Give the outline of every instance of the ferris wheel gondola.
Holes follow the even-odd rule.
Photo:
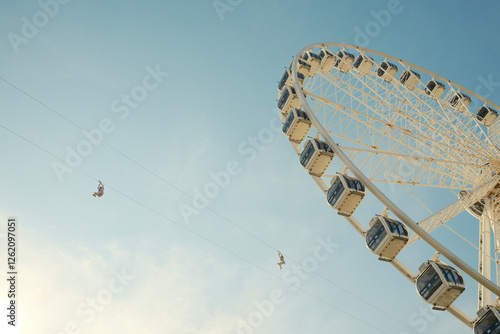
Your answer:
[[[322,61],[322,57],[317,54],[316,54],[311,51],[307,51],[305,52],[304,52],[301,58],[301,59],[311,67],[307,75],[310,77],[314,76],[319,68],[320,68]]]
[[[384,60],[380,65],[377,71],[377,75],[385,81],[388,82],[392,81],[392,80],[398,71],[398,66],[386,60]]]
[[[410,90],[413,90],[417,85],[421,77],[420,74],[412,70],[407,69],[402,73],[400,78],[400,82],[404,85]]]
[[[419,274],[416,280],[416,287],[419,294],[427,303],[433,305],[433,309],[440,310],[446,310],[458,297],[465,289],[464,280],[460,273],[452,267],[438,262],[429,260],[421,265],[419,269]]]
[[[326,73],[330,73],[333,69],[335,65],[336,61],[336,56],[326,48],[322,48],[319,52],[319,54],[318,54],[321,58],[322,59],[321,64],[321,70]]]
[[[470,206],[465,209],[470,213],[470,214],[478,219],[480,219],[483,214],[485,206],[485,202],[482,198],[480,201],[476,202]],[[469,192],[465,190],[461,190],[458,195],[459,198],[461,198],[468,195],[470,193]]]
[[[353,67],[357,69],[360,74],[365,75],[369,73],[369,72],[372,68],[374,64],[374,59],[364,54],[360,54],[356,59],[353,65]]]
[[[498,116],[498,112],[492,108],[485,106],[481,106],[477,112],[477,113],[476,117],[479,122],[485,126],[488,127],[492,124],[497,117]]]
[[[496,307],[490,306],[489,305],[482,308],[477,312],[478,316],[474,323],[474,327],[473,328],[474,334],[500,334],[500,309]]]
[[[280,95],[286,86],[291,86],[292,82],[292,79],[291,70],[286,68],[278,84],[278,89]],[[305,79],[305,77],[302,73],[298,73],[298,77],[299,81],[302,85]]]
[[[297,72],[302,74],[305,76],[309,76],[311,70],[311,66],[301,59],[299,59],[298,62],[297,68]],[[290,63],[289,68],[289,69],[293,69],[292,68],[293,59]]]
[[[277,104],[278,108],[283,114],[286,117],[290,111],[294,108],[300,108],[300,102],[298,98],[294,87],[290,86],[285,86],[280,96]]]
[[[456,109],[461,112],[465,111],[472,101],[470,97],[470,96],[467,95],[463,93],[455,93],[452,97],[450,101],[450,105]]]
[[[304,146],[304,148],[300,156],[300,164],[308,171],[310,175],[317,176],[321,176],[325,172],[333,158],[334,154],[332,150],[329,145],[322,141],[314,138],[307,140]]]
[[[434,99],[439,99],[445,91],[446,90],[446,86],[442,83],[434,79],[431,79],[426,85],[425,91],[427,95],[431,96]]]
[[[394,219],[382,216],[376,216],[370,221],[368,230],[365,238],[367,247],[375,254],[379,256],[379,260],[386,261],[392,261],[404,247],[409,239],[408,229],[400,222]]]
[[[327,202],[333,209],[337,210],[339,215],[347,216],[351,216],[363,199],[366,193],[364,185],[358,180],[352,177],[346,175],[338,174],[332,179],[331,186],[327,193]]]
[[[308,117],[306,113],[301,110],[295,108],[291,110],[282,126],[282,132],[288,137],[290,141],[297,143],[302,142],[305,138],[310,129],[312,124]]]
[[[340,50],[337,55],[337,59],[335,65],[335,66],[340,72],[345,73],[349,72],[353,65],[355,59],[354,55],[344,50]]]

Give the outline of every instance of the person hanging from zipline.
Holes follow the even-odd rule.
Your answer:
[[[278,251],[278,255],[280,259],[280,262],[276,263],[279,265],[281,271],[282,268],[282,265],[286,263],[283,255],[280,251]]]
[[[93,193],[93,196],[96,197],[102,197],[104,193],[104,187],[101,181],[99,181],[98,190],[98,191]]]

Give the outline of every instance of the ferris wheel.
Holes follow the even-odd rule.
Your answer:
[[[285,135],[299,157],[299,162],[324,194],[329,205],[347,220],[365,240],[367,248],[381,260],[389,263],[414,284],[420,297],[436,310],[447,311],[474,330],[475,334],[500,333],[500,258],[500,119],[497,111],[500,107],[452,81],[403,60],[369,49],[341,43],[317,43],[303,48],[293,59],[278,84],[278,105]],[[439,227],[453,225],[453,219],[464,211],[469,213],[470,220],[479,227],[479,240],[458,234],[477,253],[472,265],[457,255],[435,237]],[[425,218],[415,221],[387,196],[387,186],[402,188],[427,210]],[[463,275],[470,277],[477,285],[478,306],[476,315],[469,316],[453,304],[466,288]],[[418,268],[408,268],[397,256],[423,242],[432,247],[434,254],[424,259]],[[372,210],[363,206],[363,201],[368,191],[386,208],[380,212],[373,212],[372,220],[360,222],[355,218],[356,210]],[[447,192],[449,201],[437,209],[428,209],[424,193],[415,189]]]

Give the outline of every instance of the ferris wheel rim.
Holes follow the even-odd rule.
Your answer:
[[[466,273],[477,282],[488,288],[491,292],[500,297],[500,287],[481,274],[449,250],[412,220],[409,216],[394,203],[381,191],[372,182],[349,158],[340,148],[327,131],[319,121],[309,105],[299,82],[297,68],[298,60],[303,53],[314,48],[331,46],[338,47],[350,48],[376,54],[402,63],[445,81],[449,84],[464,90],[480,100],[485,101],[498,108],[498,106],[483,98],[463,87],[451,81],[415,65],[377,51],[348,44],[342,43],[323,42],[309,45],[301,49],[294,58],[291,63],[293,86],[297,96],[305,112],[320,135],[354,176],[358,178],[373,195],[411,229],[415,233],[423,240],[455,265]],[[499,181],[500,177],[496,176],[493,180]]]

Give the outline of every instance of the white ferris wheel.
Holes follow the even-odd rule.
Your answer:
[[[283,131],[299,158],[299,162],[308,172],[325,196],[328,204],[347,220],[365,240],[368,249],[382,260],[391,264],[415,285],[418,294],[436,310],[447,311],[472,329],[475,334],[500,334],[500,221],[500,119],[497,111],[500,107],[463,87],[440,76],[403,60],[369,49],[341,43],[316,43],[303,48],[294,58],[278,83],[278,107],[283,125]],[[436,228],[451,225],[453,218],[464,211],[470,212],[470,220],[478,226],[480,236],[472,240],[470,236],[457,234],[471,246],[476,255],[473,266],[458,256],[435,238]],[[428,210],[425,218],[415,221],[394,203],[380,188],[387,185],[401,187]],[[468,315],[453,304],[465,289],[464,274],[477,283],[478,314]],[[418,239],[433,247],[434,254],[423,260],[419,268],[409,268],[398,259],[398,255],[413,247]],[[455,194],[449,202],[434,210],[428,208],[416,189],[421,187]],[[363,210],[363,199],[368,190],[386,209],[381,212],[374,212],[371,221],[361,223],[355,218],[356,210]]]

